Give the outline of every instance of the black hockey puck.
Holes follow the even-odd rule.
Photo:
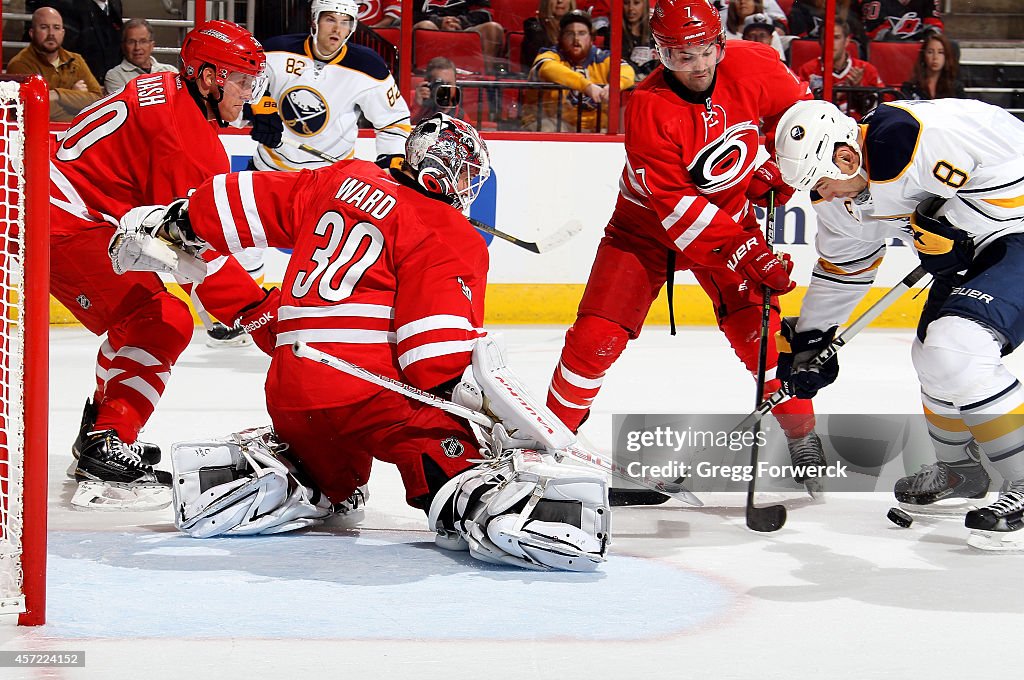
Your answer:
[[[913,519],[908,513],[896,507],[891,507],[887,514],[887,518],[892,522],[900,527],[907,528],[912,527]]]

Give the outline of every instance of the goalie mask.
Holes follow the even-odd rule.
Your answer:
[[[458,209],[465,210],[473,203],[490,174],[489,155],[485,144],[475,129],[470,124],[442,113],[438,113],[416,125],[405,144],[406,160],[419,184],[429,193],[440,195]]]
[[[844,180],[854,178],[858,174],[845,175],[833,160],[836,144],[848,144],[860,154],[859,129],[855,120],[845,115],[834,105],[829,102],[818,100],[796,102],[781,118],[777,126],[775,139],[777,161],[784,180],[794,188],[811,190],[821,178]]]
[[[658,0],[650,21],[650,25],[660,59],[667,69],[679,72],[701,70],[705,63],[700,57],[702,51],[714,50],[713,55],[716,64],[724,58],[726,41],[724,26],[718,11],[709,0]]]
[[[259,100],[268,84],[265,72],[266,60],[262,45],[244,28],[231,22],[215,20],[200,24],[186,35],[181,50],[182,74],[185,80],[194,81],[198,79],[204,67],[210,66],[214,71],[216,84],[222,89],[229,79],[238,85],[251,103]]]

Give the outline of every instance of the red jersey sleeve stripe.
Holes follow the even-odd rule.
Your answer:
[[[211,181],[214,203],[220,223],[223,236],[228,249],[231,253],[238,252],[252,245],[242,243],[229,202],[227,183],[227,175],[215,175]]]
[[[253,172],[246,171],[238,173],[238,188],[242,204],[242,208],[254,246],[260,248],[264,248],[268,246],[266,234],[258,209],[253,186]]]
[[[432,315],[406,324],[397,329],[397,338],[400,343],[415,335],[429,331],[444,330],[477,331],[470,321],[464,317],[456,315]]]
[[[448,357],[463,354],[469,354],[472,350],[476,343],[476,338],[467,340],[438,342],[426,344],[409,350],[400,355],[398,359],[400,367],[405,370],[417,362],[440,357]]]

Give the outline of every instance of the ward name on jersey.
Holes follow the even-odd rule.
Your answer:
[[[410,113],[395,81],[382,59],[374,52],[364,46],[348,43],[334,59],[324,63],[313,56],[312,39],[307,33],[272,38],[265,44],[269,82],[266,97],[252,107],[257,115],[277,110],[284,122],[284,138],[312,146],[336,158],[353,158],[360,114],[372,124],[376,132],[376,156],[401,155],[410,130]],[[323,167],[326,162],[286,144],[274,149],[260,145],[253,158],[257,169],[290,171]]]

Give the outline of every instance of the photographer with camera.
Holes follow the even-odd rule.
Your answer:
[[[466,120],[466,113],[461,104],[461,88],[457,85],[455,64],[446,57],[441,56],[431,59],[427,64],[423,82],[415,89],[414,108],[411,121],[415,124],[440,112],[456,118]]]

